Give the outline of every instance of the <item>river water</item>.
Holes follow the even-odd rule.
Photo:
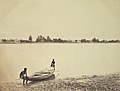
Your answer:
[[[15,80],[19,78],[19,74],[21,70],[25,67],[29,68],[28,69],[28,76],[36,71],[39,71],[49,67],[52,60],[54,57],[56,64],[56,70],[59,71],[59,78],[66,77],[73,77],[85,75],[90,75],[112,73],[120,72],[120,44],[65,44],[55,43],[57,44],[51,43],[42,43],[38,44],[1,44],[0,46],[1,60],[0,58],[1,64],[1,68],[0,68],[3,75],[0,77],[5,78],[6,81],[10,81]]]

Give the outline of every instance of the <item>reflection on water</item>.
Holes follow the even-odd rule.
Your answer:
[[[118,44],[51,44],[47,43],[49,44],[20,44],[4,45],[0,45],[0,50],[1,48],[3,52],[3,56],[1,60],[0,61],[5,65],[3,71],[8,81],[18,79],[19,72],[25,67],[29,68],[28,69],[28,73],[30,76],[33,72],[42,70],[49,67],[52,60],[54,58],[56,62],[56,68],[57,72],[59,69],[59,77],[68,77],[85,75],[100,74],[110,73],[119,72],[120,68],[120,55],[119,57],[120,51],[120,45]]]

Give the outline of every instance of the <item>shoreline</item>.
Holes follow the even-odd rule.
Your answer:
[[[103,43],[98,43],[100,42],[96,43],[93,42],[89,43],[65,43],[53,42],[54,43],[50,42],[42,42],[38,43],[34,42],[36,43],[32,42],[34,43],[0,43],[2,45],[3,44],[7,45],[8,44],[119,44],[120,42],[115,42],[111,43],[113,42]]]
[[[58,78],[54,79],[55,80],[50,80],[38,82],[28,82],[28,84],[26,85],[22,85],[22,81],[11,82],[1,83],[0,84],[0,91],[120,91],[120,73],[117,73],[113,74],[99,75],[87,76],[85,75],[81,77],[77,77],[73,78],[75,77]]]

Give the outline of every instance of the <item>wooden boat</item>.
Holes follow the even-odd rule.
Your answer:
[[[36,72],[31,76],[27,79],[30,81],[39,81],[46,80],[52,77],[53,76],[55,75],[53,74],[55,70],[53,69],[49,69],[51,70],[45,70],[40,72]]]

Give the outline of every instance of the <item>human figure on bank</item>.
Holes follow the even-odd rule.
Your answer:
[[[51,67],[53,67],[55,71],[55,64],[54,58],[51,63]]]
[[[22,70],[19,76],[22,80],[23,78],[23,85],[25,85],[25,80],[27,85],[28,79],[27,72],[27,68],[24,68],[23,72]]]

